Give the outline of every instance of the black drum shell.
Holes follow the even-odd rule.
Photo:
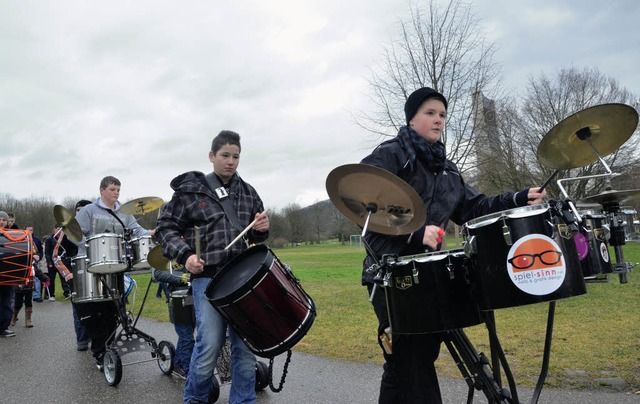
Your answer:
[[[560,220],[552,214],[550,209],[542,204],[523,217],[509,217],[509,213],[516,213],[517,209],[487,216],[499,216],[499,220],[482,220],[486,217],[477,218],[473,227],[466,224],[463,231],[467,242],[474,245],[470,248],[473,267],[471,272],[472,286],[472,294],[480,309],[485,311],[551,301],[586,294],[586,286],[573,236],[570,232],[563,237],[557,229]],[[566,273],[562,284],[553,292],[543,295],[536,295],[524,292],[513,283],[507,269],[507,259],[511,245],[521,238],[532,234],[542,234],[554,240],[560,246],[566,265]],[[508,244],[503,232],[504,224],[508,227],[512,244]]]
[[[480,312],[470,293],[471,287],[469,279],[469,262],[461,249],[400,258],[389,266],[389,280],[384,288],[389,310],[392,334],[421,334],[438,332],[471,326],[482,323]],[[413,271],[414,267],[418,270],[418,283],[414,282]]]

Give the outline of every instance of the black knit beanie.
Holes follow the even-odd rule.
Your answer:
[[[430,98],[436,98],[442,101],[446,110],[448,107],[448,103],[446,99],[442,94],[431,88],[427,87],[423,87],[413,92],[408,98],[405,104],[404,109],[406,117],[406,121],[407,125],[415,115],[423,102]]]

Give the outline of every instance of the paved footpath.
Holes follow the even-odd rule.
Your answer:
[[[0,340],[0,403],[148,403],[181,403],[184,381],[176,377],[164,375],[155,360],[142,363],[132,363],[151,359],[150,352],[139,352],[123,355],[123,378],[117,387],[108,386],[102,373],[98,371],[89,352],[77,352],[70,304],[65,302],[34,303],[34,328],[26,329],[21,312],[21,322],[14,328],[17,337]],[[377,391],[381,370],[380,366],[332,360],[294,352],[283,389],[279,394],[268,389],[258,394],[257,403],[303,403],[307,404],[342,403],[377,403]],[[538,403],[579,404],[627,403],[640,404],[640,396],[627,393],[544,389]],[[444,403],[466,403],[467,386],[461,379],[441,379],[441,386]],[[171,324],[141,319],[136,327],[159,341],[170,340],[175,344],[176,338]],[[279,381],[284,355],[275,358],[274,380]],[[518,388],[520,402],[530,402],[531,389]],[[221,386],[219,403],[228,402],[229,384]],[[481,392],[476,392],[474,403],[487,403]]]

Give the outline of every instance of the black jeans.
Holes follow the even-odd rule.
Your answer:
[[[62,288],[64,293],[71,293],[67,282],[58,271],[55,266],[48,268],[48,274],[50,282],[49,289],[49,293],[51,297],[55,297],[55,283],[56,277],[59,277],[61,282]]]
[[[118,326],[118,314],[114,301],[102,301],[100,302],[89,302],[76,304],[77,313],[81,323],[85,328],[87,334],[91,340],[91,350],[94,356],[97,357],[104,353],[106,349],[106,345],[110,343],[110,338]]]
[[[442,333],[431,333],[427,334],[401,335],[392,335],[392,355],[382,352],[385,360],[380,388],[379,403],[384,404],[438,404],[442,403],[438,380],[434,363],[438,357],[442,340]],[[384,289],[377,286],[372,304],[379,323],[378,338],[390,324]],[[371,295],[372,285],[368,285],[369,296]]]

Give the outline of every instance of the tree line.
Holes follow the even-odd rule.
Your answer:
[[[351,235],[360,233],[360,229],[337,210],[329,200],[317,202],[309,206],[305,207],[292,203],[280,209],[269,208],[270,226],[270,236],[267,243],[273,247],[283,247],[287,245],[295,245],[303,243],[318,243],[331,239],[336,239],[342,242],[348,242]],[[54,216],[54,206],[59,205],[52,198],[32,196],[28,198],[18,199],[7,193],[0,193],[0,210],[13,213],[16,217],[16,223],[21,229],[32,225],[35,235],[43,238],[52,233],[56,220]],[[148,229],[152,229],[156,227],[158,211],[154,211],[136,217],[141,226]],[[73,214],[76,202],[81,199],[93,200],[93,198],[68,197],[60,204]]]

